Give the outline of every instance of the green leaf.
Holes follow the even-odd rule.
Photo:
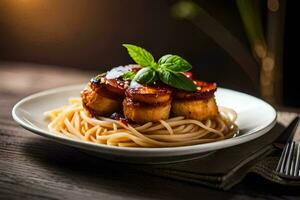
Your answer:
[[[169,71],[163,70],[159,70],[159,76],[160,80],[166,84],[176,88],[188,91],[196,91],[196,87],[194,83],[184,75],[181,73],[174,73]]]
[[[137,72],[139,73],[137,73],[132,81],[135,81],[142,84],[150,84],[157,80],[156,71],[154,69],[147,67],[146,68],[142,68],[142,69]]]
[[[124,47],[128,49],[127,50],[132,59],[138,64],[142,66],[142,67],[146,67],[155,65],[155,62],[153,57],[151,53],[144,49],[135,45],[127,44],[123,44]]]
[[[160,67],[168,70],[174,72],[182,72],[189,71],[192,67],[186,60],[181,57],[177,55],[173,55],[169,54],[164,56],[159,59],[158,63]]]
[[[136,73],[132,71],[129,71],[125,72],[122,76],[123,80],[133,80],[136,74]]]

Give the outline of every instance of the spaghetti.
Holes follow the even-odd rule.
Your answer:
[[[191,119],[186,119],[181,116],[170,118],[167,120],[161,120],[158,122],[149,122],[142,125],[132,124],[126,124],[120,121],[102,117],[94,118],[83,109],[81,98],[69,98],[69,105],[68,105],[45,112],[44,114],[50,121],[48,127],[51,132],[63,135],[74,139],[83,140],[96,143],[122,147],[169,147],[193,145],[221,140],[232,137],[237,133],[237,127],[234,123],[237,117],[236,113],[232,109],[220,107],[220,115],[214,119],[209,119],[204,121],[200,121]]]

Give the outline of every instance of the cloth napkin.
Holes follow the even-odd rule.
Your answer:
[[[209,156],[189,161],[169,164],[147,165],[130,165],[129,167],[155,175],[190,182],[196,183],[220,189],[227,190],[242,180],[248,173],[254,173],[272,182],[284,185],[300,186],[300,181],[283,179],[275,174],[275,169],[281,154],[281,150],[273,146],[273,143],[281,133],[285,127],[296,115],[295,113],[290,113],[282,112],[278,114],[278,121],[273,129],[261,137],[247,143],[217,151]]]

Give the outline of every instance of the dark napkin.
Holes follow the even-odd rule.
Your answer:
[[[295,114],[281,112],[278,116],[278,121],[273,129],[261,137],[252,141],[243,144],[217,151],[209,156],[189,161],[169,164],[149,165],[131,165],[134,169],[143,171],[151,174],[189,182],[197,183],[215,188],[226,190],[230,189],[233,186],[238,183],[249,173],[255,173],[271,181],[279,184],[288,185],[300,186],[300,181],[286,180],[279,177],[274,171],[278,162],[281,152],[282,151],[276,148],[272,144],[280,134]]]

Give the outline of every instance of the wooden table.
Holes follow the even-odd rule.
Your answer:
[[[29,132],[16,125],[11,116],[12,107],[20,98],[40,90],[70,84],[87,82],[93,73],[73,70],[68,70],[58,67],[19,63],[0,63],[0,187],[0,199],[80,199],[163,199],[279,199],[300,199],[300,192],[298,188],[285,188],[281,186],[271,184],[260,178],[253,175],[248,176],[243,182],[229,191],[220,191],[197,185],[153,176],[132,170],[125,170],[114,163],[90,156],[76,149],[53,142]]]

